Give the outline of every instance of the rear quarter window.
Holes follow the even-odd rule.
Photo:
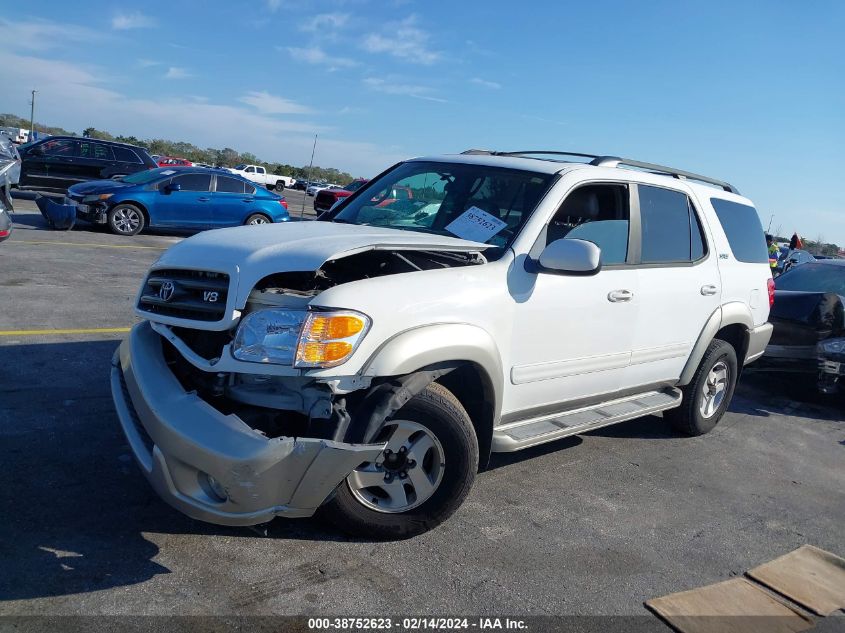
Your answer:
[[[732,252],[737,261],[749,263],[768,263],[768,253],[765,240],[765,235],[757,212],[754,207],[718,198],[711,198],[711,203],[726,235]]]

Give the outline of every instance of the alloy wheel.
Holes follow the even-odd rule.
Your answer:
[[[399,513],[413,509],[431,498],[442,480],[445,464],[443,447],[437,438],[424,426],[408,420],[393,420],[386,425],[376,441],[386,441],[387,445],[382,454],[373,462],[368,463],[352,472],[347,479],[350,490],[358,501],[368,508],[384,513]]]
[[[134,209],[126,207],[120,207],[114,213],[114,218],[113,223],[116,229],[122,233],[131,233],[137,230],[141,224],[142,220],[140,212]]]
[[[705,418],[710,418],[717,412],[723,402],[727,392],[730,375],[730,370],[727,364],[723,361],[718,361],[711,369],[703,386],[702,391],[702,398],[700,406],[700,413]]]

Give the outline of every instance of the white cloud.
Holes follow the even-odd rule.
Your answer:
[[[266,0],[266,5],[268,10],[272,12],[276,12],[280,8],[282,4],[282,0]]]
[[[344,169],[356,175],[372,175],[408,156],[393,149],[386,150],[383,144],[353,141],[331,137],[331,129],[314,122],[298,120],[292,121],[281,115],[267,115],[247,105],[204,102],[188,96],[173,98],[132,98],[102,86],[100,78],[106,76],[101,68],[75,65],[60,59],[49,59],[8,52],[0,49],[0,85],[39,85],[38,120],[80,131],[90,125],[119,134],[133,135],[142,138],[166,138],[191,142],[201,147],[229,147],[251,152],[266,160],[302,165],[309,162],[314,133],[320,133],[315,163]],[[20,109],[19,99],[3,90],[0,94],[0,112]]]
[[[168,79],[183,79],[188,78],[194,76],[186,68],[180,67],[176,67],[172,66],[168,68],[168,69],[163,78]]]
[[[0,17],[0,32],[7,44],[12,44],[17,50],[43,51],[72,43],[96,42],[105,39],[104,33],[82,26],[74,25],[70,28],[65,24],[39,19],[15,22]]]
[[[332,13],[318,14],[300,24],[299,29],[306,32],[315,32],[320,31],[321,35],[324,35],[326,31],[341,29],[347,24],[351,16],[347,13],[337,13]]]
[[[161,62],[153,60],[141,58],[137,62],[138,67],[143,68],[148,68],[156,66],[161,65]]]
[[[239,101],[252,106],[263,114],[306,114],[313,111],[306,106],[297,103],[285,98],[272,95],[266,92],[251,91],[246,95],[240,98]]]
[[[471,79],[470,82],[477,85],[487,88],[497,90],[502,88],[501,84],[497,82],[485,80],[477,77]]]
[[[292,47],[285,48],[295,60],[315,65],[320,65],[327,66],[332,69],[353,67],[359,65],[356,61],[348,58],[331,56],[329,55],[319,47],[315,46],[306,48]]]
[[[430,87],[418,85],[396,83],[380,78],[370,77],[365,79],[363,83],[368,87],[375,91],[393,95],[401,95],[445,104],[448,100],[430,95],[433,91]]]
[[[157,23],[155,19],[138,11],[128,13],[117,13],[112,19],[112,28],[116,30],[125,30],[154,27]]]
[[[388,23],[385,28],[386,36],[379,33],[372,33],[363,40],[362,48],[368,52],[375,53],[386,53],[397,58],[414,63],[430,65],[437,61],[441,58],[441,54],[428,48],[429,33],[416,26],[416,16],[412,15],[400,22]]]

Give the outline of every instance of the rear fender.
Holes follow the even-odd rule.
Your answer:
[[[701,332],[696,342],[680,377],[678,385],[683,386],[689,384],[707,349],[720,330],[729,325],[741,325],[746,332],[754,327],[753,315],[747,305],[740,302],[730,302],[718,308],[712,313]]]

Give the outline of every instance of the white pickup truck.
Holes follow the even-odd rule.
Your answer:
[[[281,192],[285,187],[291,187],[296,180],[292,177],[276,175],[268,173],[264,167],[256,165],[240,164],[233,168],[229,168],[230,171],[246,178],[251,181],[261,185],[270,190],[274,189]]]

